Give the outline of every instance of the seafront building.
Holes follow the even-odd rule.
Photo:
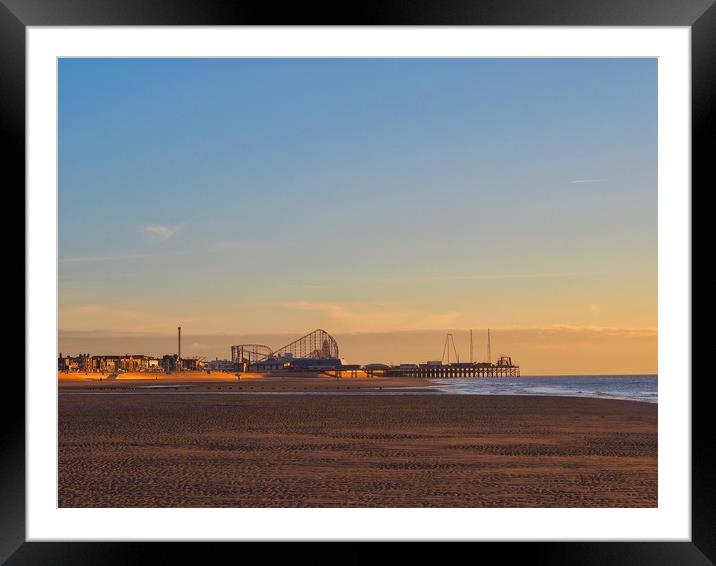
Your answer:
[[[122,372],[165,372],[178,371],[179,367],[189,370],[203,370],[203,358],[183,358],[179,364],[177,355],[166,355],[160,358],[142,354],[108,355],[91,355],[87,353],[82,353],[76,356],[64,356],[60,353],[58,360],[58,371],[67,373],[76,372],[84,373],[97,372],[103,373]]]

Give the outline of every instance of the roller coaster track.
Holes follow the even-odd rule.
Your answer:
[[[269,346],[258,344],[244,344],[231,346],[232,361],[239,362],[246,360],[250,363],[254,363],[269,359],[279,358],[287,354],[295,358],[305,358],[320,359],[339,358],[339,350],[337,342],[329,333],[322,329],[318,329],[276,350],[271,350]]]
[[[314,358],[318,359],[339,358],[339,350],[337,342],[329,333],[322,329],[318,329],[276,350],[272,353],[272,357],[280,357],[285,354],[290,354],[296,358]]]
[[[254,363],[260,360],[266,359],[271,356],[272,351],[270,347],[262,344],[240,344],[240,345],[231,345],[231,358],[233,362],[238,363],[246,361],[249,363]]]

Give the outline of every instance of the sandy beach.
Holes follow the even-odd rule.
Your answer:
[[[297,376],[268,375],[260,373],[247,373],[239,375],[228,372],[186,372],[179,374],[162,374],[132,373],[122,374],[112,379],[100,374],[60,374],[59,381],[60,391],[80,391],[93,392],[108,391],[129,391],[150,393],[157,390],[184,392],[281,392],[379,391],[384,389],[407,388],[416,389],[429,388],[431,384],[426,379],[408,378],[353,377],[345,376],[338,379],[329,375],[312,372]]]
[[[59,402],[59,507],[653,507],[657,505],[657,405],[627,401],[575,398],[430,394],[426,381],[365,379],[299,378],[232,379],[228,373],[226,379],[120,379],[113,381],[61,380]]]

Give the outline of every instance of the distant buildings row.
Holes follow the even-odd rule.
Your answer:
[[[207,369],[212,363],[206,361],[202,358],[180,358],[175,354],[164,355],[160,358],[141,354],[109,355],[91,355],[87,353],[82,353],[76,356],[64,356],[60,353],[58,360],[58,370],[62,372],[169,372],[185,370],[192,371]]]

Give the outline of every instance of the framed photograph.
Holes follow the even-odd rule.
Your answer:
[[[26,187],[26,383],[8,381],[9,398],[25,398],[25,414],[8,415],[4,438],[2,559],[9,564],[130,562],[205,556],[206,550],[171,542],[312,541],[492,541],[503,557],[561,564],[711,564],[716,553],[708,384],[692,379],[691,294],[691,186],[705,181],[714,121],[716,9],[711,0],[670,3],[501,3],[465,2],[361,5],[350,18],[304,7],[278,14],[252,4],[174,2],[162,5],[1,0],[3,121],[15,183]]]

